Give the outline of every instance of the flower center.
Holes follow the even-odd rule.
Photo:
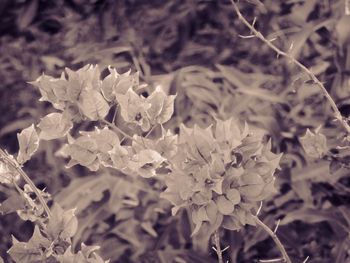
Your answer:
[[[138,112],[135,117],[136,122],[137,121],[140,121],[142,118],[142,114],[139,112]]]

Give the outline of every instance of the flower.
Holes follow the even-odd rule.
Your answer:
[[[174,206],[173,213],[182,207],[188,207],[192,212],[192,219],[195,225],[194,234],[198,233],[202,228],[208,231],[215,231],[220,225],[228,229],[238,229],[247,224],[255,224],[253,217],[253,211],[257,206],[257,202],[262,201],[275,192],[274,185],[274,173],[278,166],[281,155],[277,155],[271,152],[271,142],[264,143],[262,135],[255,135],[251,133],[247,124],[241,125],[238,120],[232,118],[227,121],[217,120],[214,126],[210,126],[204,129],[197,126],[190,128],[181,125],[177,154],[172,159],[172,170],[165,180],[167,188],[161,197],[168,199]]]
[[[146,98],[140,96],[134,92],[131,87],[125,94],[119,94],[116,98],[120,106],[121,111],[121,115],[125,121],[129,123],[133,123],[141,127],[142,131],[148,131],[151,127],[150,121],[147,114],[147,110],[151,108],[151,104],[147,102]]]

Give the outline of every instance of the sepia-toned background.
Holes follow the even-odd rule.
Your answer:
[[[238,18],[230,2],[221,0],[0,0],[0,147],[13,154],[18,150],[17,133],[53,110],[48,103],[39,102],[40,92],[28,83],[44,73],[58,78],[65,67],[77,69],[88,63],[97,64],[103,69],[111,65],[123,73],[129,69],[139,72],[141,81],[152,86],[158,85],[171,94],[177,94],[174,117],[167,125],[175,131],[181,121],[190,126],[196,123],[204,127],[211,124],[214,116],[225,119],[234,116],[265,132],[272,140],[274,153],[284,153],[275,184],[279,192],[265,203],[261,211],[262,220],[273,229],[277,221],[281,219],[278,234],[294,262],[303,262],[308,255],[312,263],[344,263],[350,261],[350,185],[349,168],[350,152],[338,150],[336,146],[344,146],[344,131],[334,118],[330,105],[309,77],[284,58],[280,57],[260,40],[254,37]],[[117,211],[109,208],[111,197],[115,198],[115,189],[110,189],[103,180],[93,178],[94,174],[81,167],[65,169],[65,160],[55,155],[62,142],[44,142],[25,169],[39,188],[45,189],[61,202],[82,202],[77,194],[86,191],[92,194],[84,200],[85,209],[78,215],[80,227],[75,242],[80,241],[101,246],[100,256],[113,262],[216,262],[216,256],[210,245],[190,237],[191,226],[184,212],[173,219],[169,217],[151,219],[156,236],[139,229],[141,224],[149,220],[147,210],[158,203],[150,197],[128,216],[128,221],[115,221]],[[285,0],[248,1],[240,0],[239,8],[251,23],[256,16],[255,27],[277,46],[291,54],[309,68],[325,85],[344,117],[350,116],[350,17],[344,0]],[[240,231],[225,231],[221,241],[223,247],[230,246],[223,256],[230,262],[251,262],[279,255],[273,243],[262,229],[249,226]],[[0,207],[0,253],[6,262],[13,262],[5,253],[11,245],[11,235],[22,241],[28,240],[34,228],[31,223],[22,221],[13,213],[7,214],[8,207]],[[307,128],[313,130],[319,128],[326,135],[329,153],[321,159],[314,160],[306,155],[298,138],[304,135]],[[12,190],[0,184],[0,202],[4,201]],[[69,193],[78,193],[69,199],[63,199]]]

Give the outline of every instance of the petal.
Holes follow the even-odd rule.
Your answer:
[[[228,215],[232,213],[235,210],[234,205],[231,201],[226,198],[225,196],[221,195],[222,196],[218,196],[215,202],[216,202],[219,212],[224,215]]]

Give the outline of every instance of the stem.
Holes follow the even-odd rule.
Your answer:
[[[330,104],[330,105],[334,112],[335,117],[341,124],[344,128],[349,135],[350,133],[350,127],[346,120],[342,116],[336,104],[321,81],[303,64],[297,60],[291,55],[288,53],[283,51],[277,47],[269,40],[264,37],[259,31],[255,29],[254,25],[250,24],[243,16],[234,0],[231,0],[231,2],[239,19],[250,29],[252,34],[253,34],[262,41],[269,47],[276,52],[278,56],[282,56],[288,59],[306,73],[314,82],[319,88]]]
[[[292,262],[287,253],[283,245],[280,241],[275,233],[257,217],[255,216],[254,215],[255,222],[265,230],[270,236],[274,241],[280,251],[280,252],[282,255],[283,261],[287,263],[292,263]]]
[[[147,138],[157,126],[158,125],[153,125],[150,130],[149,130],[145,136],[145,138]]]
[[[119,132],[120,133],[125,137],[135,142],[141,144],[137,141],[131,136],[122,130],[113,123],[110,122],[104,119],[101,120],[101,121],[115,131]]]
[[[215,247],[216,249],[215,250],[217,254],[218,258],[218,262],[221,263],[223,263],[222,251],[221,248],[220,243],[218,230],[217,229],[214,233],[214,237]]]
[[[51,212],[44,199],[38,189],[30,178],[23,170],[19,164],[13,159],[9,157],[7,153],[0,149],[0,154],[2,159],[8,164],[15,169],[17,173],[19,173],[24,180],[31,188],[37,196],[46,213],[49,218],[51,218]]]

